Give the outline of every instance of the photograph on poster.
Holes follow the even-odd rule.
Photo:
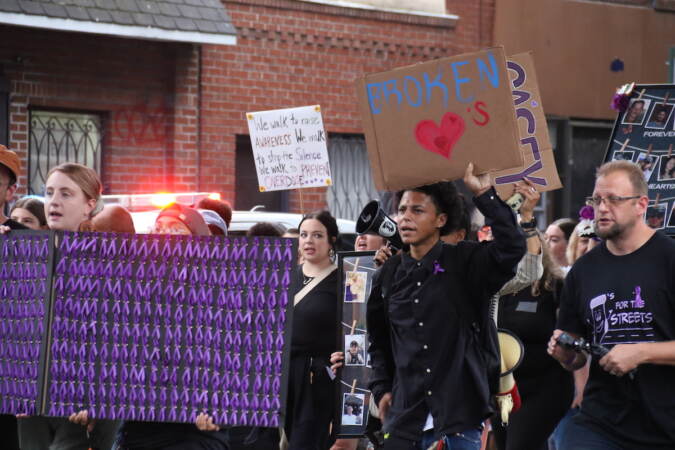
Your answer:
[[[654,107],[645,126],[646,128],[661,129],[665,129],[666,126],[675,105],[671,104],[659,103],[655,103]]]
[[[631,161],[633,160],[634,152],[632,151],[616,151],[612,156],[612,160],[620,160]]]
[[[349,393],[344,393],[343,397],[342,418],[341,423],[343,426],[348,425],[362,425],[364,422],[364,416],[367,409],[365,406],[365,394]]]
[[[651,99],[631,99],[627,110],[624,116],[622,123],[629,125],[641,125],[644,121],[647,112],[651,103]]]
[[[349,303],[364,303],[366,299],[367,286],[368,280],[368,273],[360,271],[350,271],[345,274],[346,279],[345,284],[344,302]]]
[[[642,171],[644,175],[646,181],[649,181],[651,175],[654,170],[658,160],[658,156],[649,155],[646,153],[639,153],[638,157],[636,162]]]
[[[660,203],[654,205],[648,206],[646,213],[646,222],[648,226],[656,230],[665,228],[665,222],[668,204],[666,203]]]
[[[357,334],[347,334],[344,339],[345,341],[344,351],[345,357],[345,366],[364,366],[366,361],[365,354],[365,348],[366,344],[365,339],[365,334],[355,335]]]
[[[675,180],[675,154],[670,156],[661,156],[659,176],[659,181],[671,180]]]

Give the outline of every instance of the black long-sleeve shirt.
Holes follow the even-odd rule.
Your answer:
[[[495,240],[489,243],[461,242],[455,246],[438,242],[419,262],[406,254],[402,255],[390,286],[385,288],[387,300],[383,300],[381,283],[388,277],[380,276],[371,293],[368,306],[368,326],[371,344],[369,349],[373,366],[370,387],[377,403],[386,392],[392,392],[392,404],[386,419],[385,429],[393,435],[408,439],[419,440],[428,413],[432,413],[435,431],[448,434],[460,432],[479,425],[492,412],[485,368],[473,321],[493,294],[514,275],[514,270],[526,250],[525,240],[509,207],[491,190],[473,200],[479,210],[490,220]],[[467,311],[466,305],[459,302],[468,302],[477,313],[472,318],[462,317],[461,311]],[[398,258],[391,258],[382,270],[388,270],[387,264],[397,264]]]

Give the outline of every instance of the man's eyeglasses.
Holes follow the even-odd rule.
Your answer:
[[[641,197],[640,195],[628,196],[619,196],[609,195],[611,196],[603,197],[599,196],[589,197],[586,198],[586,205],[596,207],[600,205],[604,201],[607,205],[615,206],[625,201],[633,199],[637,199]]]

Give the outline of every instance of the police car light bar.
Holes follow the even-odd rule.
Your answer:
[[[118,204],[130,211],[139,211],[156,209],[160,209],[172,203],[177,203],[189,206],[194,205],[204,198],[220,200],[222,196],[218,193],[201,192],[181,193],[171,193],[162,192],[151,194],[135,194],[113,195],[103,195],[102,198],[105,204]]]

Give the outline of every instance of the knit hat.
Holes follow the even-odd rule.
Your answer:
[[[209,229],[202,216],[197,210],[177,203],[173,203],[162,209],[157,218],[157,220],[161,217],[171,217],[180,221],[191,231],[193,235],[197,235],[206,236],[210,235]]]
[[[15,178],[18,180],[21,166],[20,161],[16,153],[12,151],[7,149],[5,146],[0,144],[0,164],[4,165],[8,169],[13,173]]]

